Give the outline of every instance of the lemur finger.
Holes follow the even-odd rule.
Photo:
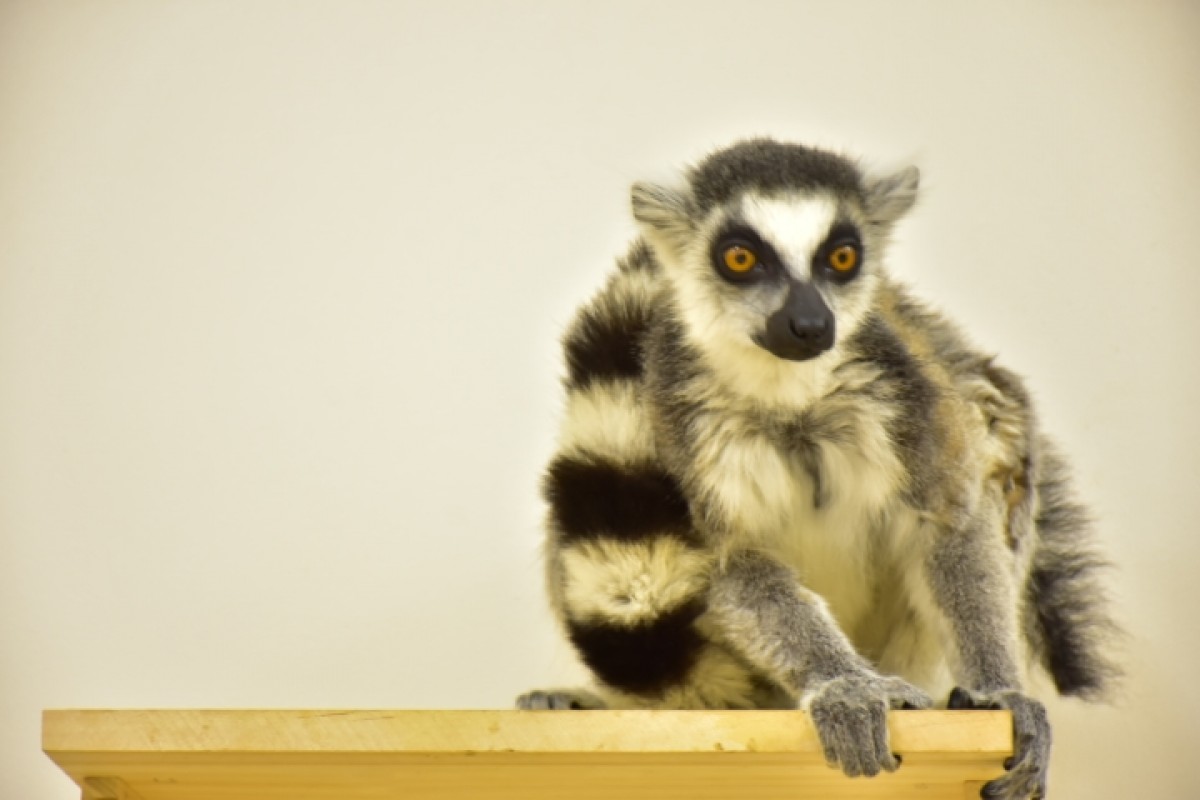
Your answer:
[[[872,776],[878,773],[877,760],[875,756],[872,729],[874,721],[871,708],[851,707],[846,710],[844,724],[839,727],[846,759],[845,768],[846,774],[852,777],[861,776]]]
[[[890,747],[887,720],[887,708],[883,703],[871,709],[872,738],[874,762],[876,769],[872,772],[866,772],[865,774],[874,775],[881,771],[893,772],[898,768],[899,764]]]
[[[814,704],[810,711],[810,718],[818,734],[818,738],[821,743],[826,763],[831,767],[845,767],[843,757],[840,732],[838,723],[833,714],[822,704]]]
[[[832,768],[837,768],[841,767],[841,761],[837,747],[835,746],[831,731],[827,731],[819,736],[822,745],[823,753],[826,764]]]
[[[864,737],[867,718],[864,714],[861,719],[855,719],[861,711],[843,702],[836,702],[827,705],[823,704],[812,709],[812,718],[822,744],[827,764],[834,768],[839,767],[848,777],[856,777],[862,774],[864,768],[863,757],[864,741],[870,740]]]
[[[848,775],[872,777],[883,771],[894,771],[896,764],[889,747],[887,724],[887,710],[884,702],[875,702],[867,706],[853,707],[846,714],[846,724],[841,726],[842,749],[846,754],[845,769]]]

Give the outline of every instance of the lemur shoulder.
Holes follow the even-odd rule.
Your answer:
[[[1044,793],[1050,737],[1044,706],[1027,693],[1028,669],[1042,667],[1063,694],[1099,697],[1117,671],[1104,650],[1113,626],[1105,609],[1097,554],[1086,512],[1073,496],[1064,462],[1040,432],[1024,384],[891,278],[882,263],[891,229],[916,200],[918,173],[912,168],[875,178],[834,153],[760,138],[717,151],[690,169],[678,185],[635,184],[632,209],[642,233],[599,294],[582,308],[565,336],[567,402],[557,451],[545,474],[547,583],[552,607],[597,683],[589,690],[532,691],[517,702],[521,708],[807,708],[830,760],[851,775],[872,775],[898,766],[887,745],[886,709],[928,707],[936,696],[956,707],[986,706],[1012,709],[1019,747],[1010,771],[985,789],[987,796],[1018,798]]]

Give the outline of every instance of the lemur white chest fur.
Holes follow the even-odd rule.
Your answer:
[[[796,453],[764,432],[746,434],[746,425],[731,431],[723,424],[713,424],[705,441],[697,447],[697,474],[706,494],[720,507],[731,528],[725,545],[731,549],[750,547],[770,551],[785,560],[811,588],[827,599],[843,625],[852,625],[869,600],[867,587],[871,566],[866,555],[884,546],[890,531],[882,530],[902,511],[896,497],[902,469],[886,443],[886,433],[877,419],[859,417],[847,431],[847,441],[815,443],[813,454]],[[819,413],[819,398],[810,407]]]
[[[711,410],[698,416],[692,468],[699,488],[729,525],[720,547],[729,552],[749,548],[767,553],[793,569],[801,582],[824,600],[841,627],[858,647],[882,657],[889,644],[885,637],[919,600],[908,597],[907,587],[895,577],[912,570],[913,537],[920,536],[920,516],[903,497],[906,475],[888,428],[895,410],[860,391],[877,377],[874,369],[845,362],[836,351],[816,363],[791,363],[780,365],[775,388],[756,385],[743,374],[751,369],[763,376],[762,366],[745,357],[727,364],[710,363],[721,387],[706,398]],[[939,654],[899,652],[893,646],[889,658],[906,666],[939,660]],[[768,423],[773,417],[785,421],[804,439],[803,451]],[[910,651],[917,643],[910,637],[906,645]],[[921,671],[928,673],[933,664],[924,664]]]

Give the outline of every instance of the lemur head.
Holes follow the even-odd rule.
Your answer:
[[[881,178],[866,177],[853,162],[830,152],[758,138],[716,152],[687,171],[681,186],[635,183],[632,193],[633,214],[667,274],[685,327],[696,344],[710,351],[717,349],[735,359],[781,359],[791,362],[815,360],[853,332],[870,311],[880,272],[880,254],[892,224],[914,204],[919,173],[912,167]]]

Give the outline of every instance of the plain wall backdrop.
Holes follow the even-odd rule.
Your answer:
[[[539,473],[551,450],[560,405],[558,335],[634,233],[627,207],[631,181],[661,175],[739,136],[765,134],[838,148],[884,168],[915,161],[923,171],[923,200],[898,232],[890,267],[1032,382],[1045,425],[1070,454],[1114,561],[1117,605],[1131,632],[1127,691],[1115,709],[1056,702],[1055,798],[1200,797],[1194,758],[1200,716],[1200,490],[1200,322],[1200,5],[1188,2],[410,2],[8,2],[0,2],[0,795],[68,799],[78,792],[39,751],[39,710],[49,707],[507,707],[521,690],[573,681],[578,671],[544,607],[539,559]]]

